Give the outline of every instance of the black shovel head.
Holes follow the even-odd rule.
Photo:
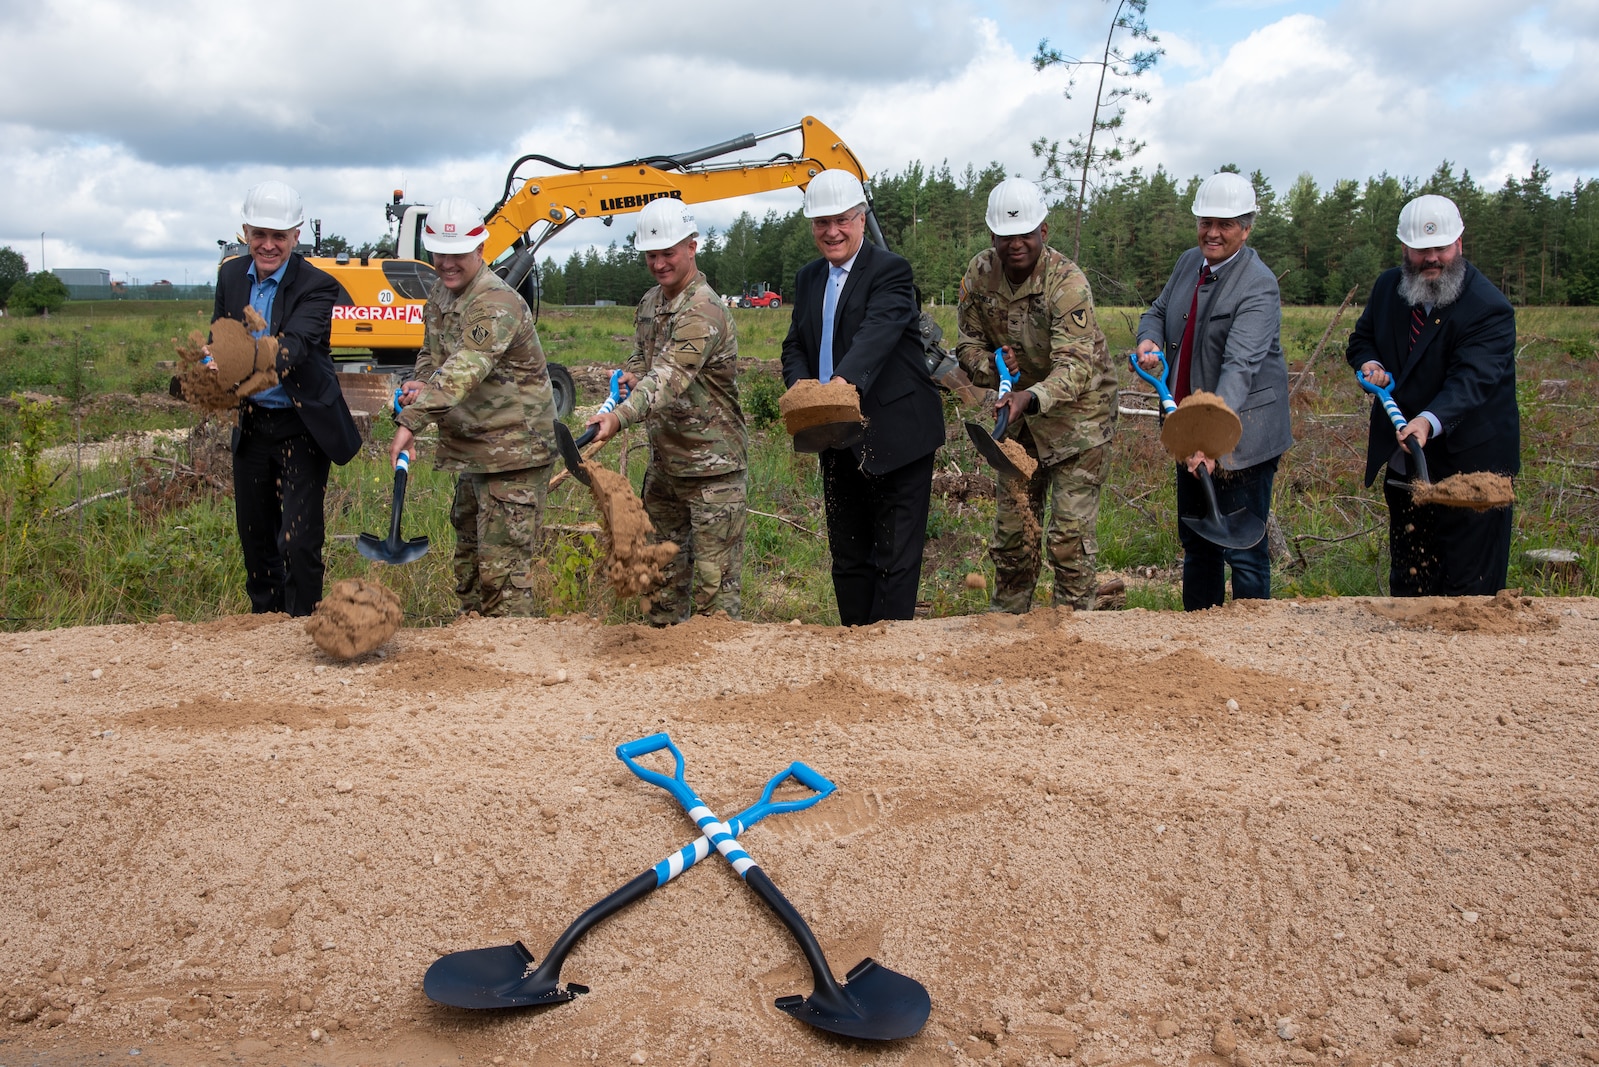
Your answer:
[[[584,462],[577,444],[570,431],[563,422],[555,421],[555,430],[558,446],[563,462],[572,476],[586,486],[591,485],[591,480],[584,468]]]
[[[800,430],[792,436],[793,446],[796,452],[807,453],[818,453],[827,449],[851,448],[862,440],[864,435],[864,423],[857,421],[850,422],[826,423]]]
[[[450,1006],[469,1009],[490,1009],[558,1004],[571,1001],[579,994],[589,992],[586,986],[569,984],[563,988],[556,982],[531,973],[533,956],[521,941],[509,945],[453,952],[438,958],[425,973],[422,990],[431,1000]]]
[[[845,983],[838,989],[841,999],[820,988],[811,997],[787,996],[775,1000],[775,1006],[800,1021],[817,1028],[849,1037],[872,1040],[892,1040],[914,1036],[921,1030],[930,1014],[930,995],[919,982],[867,958],[858,963],[848,974]]]
[[[979,452],[999,474],[1012,478],[1022,478],[1021,472],[1005,454],[987,428],[978,423],[966,422],[965,427],[972,442]]]
[[[1267,523],[1246,509],[1241,509],[1224,516],[1216,514],[1197,517],[1182,516],[1181,521],[1206,540],[1223,548],[1232,549],[1245,549],[1253,547],[1264,537]]]
[[[397,539],[385,540],[372,533],[361,533],[358,538],[356,546],[360,554],[367,559],[394,565],[403,565],[414,561],[425,555],[429,551],[430,542],[427,536],[407,540]]]

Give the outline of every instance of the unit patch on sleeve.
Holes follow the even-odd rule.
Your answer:
[[[1088,311],[1082,308],[1078,308],[1070,313],[1071,322],[1079,329],[1086,329],[1088,322]]]

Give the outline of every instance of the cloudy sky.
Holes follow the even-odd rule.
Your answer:
[[[650,6],[609,0],[456,0],[287,0],[243,6],[204,0],[0,0],[0,241],[24,253],[32,269],[46,267],[107,267],[116,278],[200,282],[215,274],[216,239],[235,233],[243,189],[269,176],[295,184],[324,228],[358,242],[382,236],[382,206],[395,187],[417,202],[462,194],[487,207],[497,199],[510,161],[530,151],[585,165],[686,150],[815,115],[839,133],[873,172],[897,172],[910,162],[1003,163],[1013,174],[1037,175],[1028,145],[1041,135],[1065,140],[1086,127],[1092,86],[1086,77],[1068,100],[1062,71],[1034,72],[1029,60],[1042,36],[1067,53],[1094,54],[1101,47],[1113,5],[1091,0],[888,0],[756,5],[709,0]],[[1137,164],[1191,176],[1229,162],[1264,171],[1281,191],[1305,171],[1322,183],[1380,173],[1425,176],[1446,158],[1492,187],[1541,159],[1558,190],[1599,174],[1599,5],[1590,0],[1151,0],[1147,19],[1166,53],[1140,84],[1152,100],[1128,106],[1127,128],[1148,144]],[[702,222],[725,227],[740,210],[793,209],[800,198],[792,192],[701,207]],[[623,232],[587,222],[569,229],[552,251],[608,241]]]

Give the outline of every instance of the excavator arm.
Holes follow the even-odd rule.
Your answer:
[[[540,247],[571,223],[586,218],[603,218],[637,211],[653,199],[670,196],[695,204],[781,189],[804,189],[822,169],[844,169],[867,181],[867,172],[853,152],[830,128],[809,115],[796,124],[759,135],[750,134],[689,153],[639,159],[601,167],[568,166],[543,156],[524,156],[512,166],[503,198],[486,220],[489,235],[484,250],[485,257],[496,262],[514,248],[514,257],[496,269],[515,287],[533,267]],[[718,161],[722,157],[798,131],[803,137],[800,154],[782,153],[757,161]],[[558,168],[561,172],[520,179],[517,170],[532,160]],[[872,218],[873,241],[883,243]]]

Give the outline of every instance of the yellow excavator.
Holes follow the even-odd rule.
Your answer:
[[[509,169],[501,199],[488,214],[485,254],[495,271],[538,310],[537,256],[541,247],[576,221],[633,213],[660,196],[700,203],[779,189],[803,189],[823,169],[844,169],[867,181],[867,172],[850,148],[823,123],[809,115],[795,124],[759,135],[749,134],[683,154],[640,158],[604,166],[569,165],[538,153],[521,156]],[[436,276],[419,238],[430,207],[405,203],[399,190],[385,210],[395,238],[395,257],[312,256],[311,261],[339,281],[343,290],[333,313],[332,346],[337,350],[369,350],[375,364],[409,366],[423,339],[422,309]],[[796,132],[803,138],[798,154],[782,152],[754,161],[724,158]],[[564,369],[552,364],[552,381],[562,413],[572,408],[572,382]],[[525,177],[519,172],[531,162],[546,165],[553,173]],[[885,244],[876,220],[868,210],[868,227],[874,242]]]

